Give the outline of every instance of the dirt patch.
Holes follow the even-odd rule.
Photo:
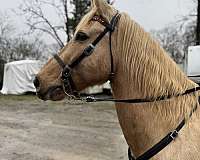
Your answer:
[[[64,101],[60,102],[45,102],[41,101],[34,96],[0,96],[0,160],[127,160],[127,146],[121,131],[113,104],[111,103],[84,104],[80,103],[75,104],[73,103],[70,104]]]

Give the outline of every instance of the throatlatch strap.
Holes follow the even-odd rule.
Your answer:
[[[110,61],[111,59],[110,66],[111,64],[110,68],[110,72],[109,79],[111,82],[114,76],[114,66],[113,62],[114,64],[113,59],[112,46],[112,32],[108,33],[111,35],[109,35],[110,39],[109,37],[110,49]]]

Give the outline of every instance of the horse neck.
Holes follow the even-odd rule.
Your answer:
[[[188,79],[159,45],[158,43],[151,39],[149,34],[144,31],[139,25],[132,21],[130,19],[127,15],[122,15],[120,22],[125,24],[119,24],[118,28],[116,45],[115,54],[116,75],[113,81],[112,86],[114,97],[118,99],[138,98],[142,99],[154,98],[165,95],[175,95],[181,93],[190,88],[196,87],[194,83]],[[116,104],[117,111],[120,123],[126,139],[128,143],[136,154],[140,154],[157,142],[170,131],[174,129],[186,114],[190,112],[195,103],[195,100],[185,103],[186,97],[183,102],[181,98],[174,101],[136,105],[132,104]]]
[[[113,87],[115,95],[118,97],[125,98],[129,97],[134,98],[153,98],[161,96],[171,95],[175,95],[181,93],[190,88],[195,87],[195,84],[191,81],[186,76],[175,63],[168,55],[160,46],[156,41],[152,39],[150,35],[141,28],[138,24],[131,20],[129,16],[122,14],[121,20],[127,24],[119,24],[117,36],[117,45],[118,47],[116,51],[117,53],[116,58],[117,56],[116,73],[115,84],[117,84],[117,87]],[[117,90],[121,90],[120,94]]]

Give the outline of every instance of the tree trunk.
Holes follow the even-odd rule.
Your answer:
[[[198,0],[197,9],[197,23],[196,36],[196,45],[200,45],[200,0]]]
[[[65,31],[67,35],[67,42],[69,42],[71,38],[70,31],[69,17],[68,8],[67,0],[63,0],[63,3],[65,15],[65,25],[66,29],[65,27],[66,30]]]

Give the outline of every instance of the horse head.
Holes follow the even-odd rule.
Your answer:
[[[71,94],[71,86],[65,86],[65,91],[64,91],[62,75],[64,68],[66,71],[65,65],[68,66],[67,69],[69,69],[69,65],[73,63],[73,68],[70,66],[70,80],[73,81],[73,87],[76,88],[76,91],[80,91],[90,86],[106,82],[109,78],[111,67],[110,43],[113,41],[112,48],[115,44],[114,39],[115,34],[113,31],[112,41],[107,33],[111,32],[109,26],[113,16],[118,12],[110,5],[106,1],[102,0],[91,0],[91,7],[90,11],[86,14],[78,25],[74,35],[70,42],[57,54],[55,58],[51,58],[42,68],[35,78],[34,84],[36,88],[38,97],[44,100],[62,100],[65,96],[65,92],[70,92],[67,94]],[[105,31],[105,27],[109,30],[105,34],[95,46],[91,45],[92,41],[93,43],[101,33]],[[77,62],[77,58],[78,60],[88,48],[88,45],[90,50],[89,52],[94,51],[91,55],[86,56]],[[74,63],[78,63],[75,66]],[[60,66],[59,62],[62,63]]]

